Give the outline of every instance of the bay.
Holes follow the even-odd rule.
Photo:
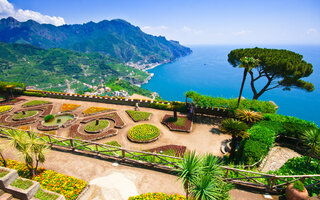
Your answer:
[[[142,87],[158,93],[164,99],[170,101],[176,100],[185,101],[185,92],[192,90],[200,93],[206,95],[229,98],[235,98],[238,96],[243,74],[243,69],[235,68],[230,65],[227,60],[227,56],[230,51],[237,48],[250,48],[254,47],[284,49],[290,50],[298,53],[304,56],[304,60],[312,64],[314,71],[312,75],[304,79],[313,83],[316,89],[312,92],[308,92],[294,88],[290,91],[284,91],[281,89],[276,89],[268,91],[261,96],[258,100],[274,101],[279,107],[278,114],[294,116],[307,120],[312,121],[320,125],[320,120],[319,116],[320,110],[320,72],[319,68],[320,64],[320,46],[292,45],[249,45],[245,46],[227,45],[222,46],[191,46],[193,53],[185,57],[180,58],[174,62],[162,65],[148,71],[155,74],[150,81]],[[253,95],[249,83],[250,79],[248,76],[243,93],[243,97],[251,99]],[[259,81],[258,87],[263,85],[264,81]]]

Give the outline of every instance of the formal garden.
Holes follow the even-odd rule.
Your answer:
[[[28,137],[35,137],[44,150],[52,147],[69,149],[83,154],[94,153],[102,157],[123,160],[127,162],[143,164],[149,167],[175,172],[182,181],[187,195],[197,199],[204,193],[198,192],[199,188],[208,189],[221,199],[228,199],[228,192],[233,186],[229,183],[241,184],[267,190],[269,192],[283,192],[288,185],[303,191],[306,186],[310,195],[318,195],[320,190],[316,187],[320,182],[319,178],[320,170],[319,154],[320,134],[318,126],[314,123],[293,117],[276,114],[277,108],[273,103],[264,101],[243,99],[244,100],[218,98],[202,95],[191,91],[186,93],[186,102],[148,102],[147,107],[142,107],[138,110],[133,110],[134,105],[117,105],[98,103],[85,103],[75,100],[68,102],[60,98],[24,97],[24,101],[14,101],[7,105],[0,105],[0,124],[8,127],[1,127],[1,133],[13,141],[19,137],[26,139],[23,144],[30,149]],[[44,189],[62,194],[69,199],[75,199],[86,186],[85,182],[72,177],[65,176],[52,171],[39,168],[37,164],[45,161],[39,153],[31,151],[25,155],[33,158],[24,163],[2,158],[3,166],[16,169],[21,177],[38,181]],[[299,153],[301,157],[290,158],[283,166],[275,170],[262,173],[260,165],[274,146],[287,147]],[[201,136],[195,138],[210,136],[211,138],[223,136],[228,136],[225,144],[219,140],[219,146],[224,152],[217,152],[196,153],[193,146],[203,147],[192,141],[179,142],[185,138],[192,137],[201,132]],[[151,198],[183,199],[183,196],[158,193],[148,193],[130,199]],[[198,123],[198,119],[210,119],[212,116],[216,120],[213,129],[211,122]],[[135,149],[127,149],[126,145],[133,146],[138,144],[146,146]],[[201,127],[210,124],[210,131],[203,133]],[[61,180],[66,180],[68,186],[58,187]],[[23,149],[17,146],[17,150],[23,153]],[[168,143],[170,137],[172,142]],[[291,175],[302,175],[295,177]]]

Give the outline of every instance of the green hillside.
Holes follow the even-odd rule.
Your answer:
[[[104,56],[97,53],[91,53],[87,54],[64,49],[51,49],[47,50],[26,44],[9,44],[0,42],[0,80],[5,81],[22,82],[28,85],[36,86],[36,88],[51,91],[65,91],[72,89],[76,92],[82,92],[88,89],[92,86],[107,85],[105,84],[111,80],[116,80],[120,78],[129,83],[134,83],[138,84],[143,82],[148,77],[147,73],[118,63],[120,62],[108,56]]]

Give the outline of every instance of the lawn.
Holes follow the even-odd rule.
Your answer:
[[[96,120],[93,121],[89,123],[85,126],[85,130],[91,132],[98,132],[102,130],[107,127],[108,127],[109,123],[108,120],[99,120],[99,124],[97,126],[96,124]]]
[[[13,186],[17,188],[19,188],[25,190],[32,186],[33,184],[33,182],[29,180],[22,180],[21,178],[17,178],[12,184],[11,182],[11,186]]]
[[[22,113],[24,112],[19,112],[15,114],[14,114],[12,118],[16,120],[22,119],[34,116],[35,115],[39,112],[32,110],[30,111],[25,111],[25,114]]]
[[[149,119],[151,115],[151,113],[147,112],[138,111],[130,110],[126,110],[126,111],[131,118],[136,122],[141,121],[145,121],[149,120]]]
[[[33,101],[28,102],[24,104],[23,103],[23,107],[28,107],[40,105],[52,103],[48,101],[33,100]]]
[[[40,188],[35,195],[35,198],[42,200],[56,200],[59,196],[55,194],[46,192]]]
[[[0,178],[1,178],[8,174],[10,172],[5,170],[0,170]]]

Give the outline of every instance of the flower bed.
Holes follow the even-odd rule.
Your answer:
[[[139,124],[141,125],[137,125],[130,129],[128,135],[128,139],[133,142],[145,143],[152,142],[158,139],[158,138],[160,134],[160,130],[156,126],[149,124]]]
[[[10,172],[5,170],[0,170],[0,178],[4,177],[5,176]]]
[[[178,131],[187,132],[191,132],[192,128],[192,121],[186,116],[178,116],[178,120],[177,121],[173,121],[173,115],[167,115],[169,114],[165,115],[162,121],[162,123],[166,125],[171,131]]]
[[[78,108],[79,106],[80,108],[80,105],[74,104],[65,104],[67,103],[63,104],[61,108],[61,112],[72,111]]]
[[[17,178],[12,184],[11,182],[11,186],[13,186],[17,188],[19,188],[25,190],[32,186],[33,184],[33,182],[29,180],[22,180],[21,178]]]
[[[183,157],[186,150],[186,146],[176,145],[164,145],[159,147],[146,150],[144,151],[151,152],[155,152],[155,153],[167,155],[172,156],[179,157]]]
[[[99,107],[91,107],[83,111],[84,116],[86,116],[100,113],[105,112],[114,111],[114,109]]]
[[[86,186],[86,182],[82,180],[69,176],[62,174],[49,170],[47,170],[43,168],[39,168],[39,175],[35,176],[32,180],[36,181],[40,183],[42,189],[48,190],[54,192],[64,195],[66,199],[71,200],[75,200]],[[6,167],[17,170],[20,177],[27,178],[31,179],[30,175],[29,171],[25,164],[20,162],[8,159],[7,160],[8,166]],[[3,166],[1,162],[0,164],[2,166]]]
[[[1,106],[6,105],[13,105],[20,102],[25,101],[25,99],[21,98],[15,98],[13,99],[12,99],[8,101],[0,103]]]
[[[21,112],[17,112],[12,116],[12,120],[16,121],[23,120],[27,119],[32,118],[38,114],[38,111],[34,110],[27,110],[29,111],[24,111],[25,113],[24,115],[22,111]]]
[[[121,118],[118,114],[117,112],[112,112],[112,113],[100,115],[93,117],[89,117],[82,120],[81,123],[87,123],[93,120],[98,119],[109,119],[115,122],[115,128],[120,128],[120,129],[124,127],[125,125],[124,121]]]
[[[95,120],[91,122],[86,125],[84,129],[86,131],[84,132],[91,133],[99,133],[105,129],[108,128],[109,124],[108,120],[99,120],[99,122],[97,126],[96,124],[96,120]]]
[[[35,195],[35,198],[41,200],[56,200],[59,196],[56,194],[47,192],[40,188]]]
[[[27,107],[36,106],[47,104],[51,104],[51,102],[47,101],[34,100],[23,104],[23,107]]]
[[[151,113],[147,112],[136,111],[132,110],[126,110],[127,114],[131,117],[133,121],[137,122],[142,121],[146,121],[150,119],[151,115]]]
[[[11,111],[13,108],[14,107],[8,105],[6,106],[0,106],[0,115]]]
[[[30,130],[30,126],[28,125],[24,126],[17,127],[19,128],[17,129],[28,131]]]
[[[164,193],[146,193],[148,194],[143,194],[131,197],[130,196],[128,200],[186,200],[185,196],[180,195],[176,194],[169,195]]]
[[[101,139],[114,136],[117,135],[118,131],[119,130],[113,129],[109,129],[106,131],[105,131],[95,134],[80,133],[79,130],[79,124],[75,124],[70,127],[70,137],[73,138],[80,138],[84,140],[90,140],[92,141]]]

